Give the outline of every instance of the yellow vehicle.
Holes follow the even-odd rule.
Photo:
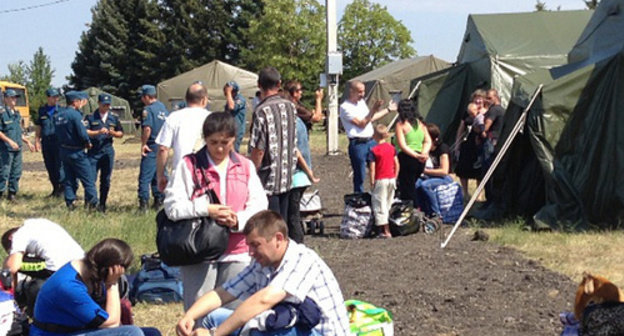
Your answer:
[[[12,89],[16,91],[19,95],[16,103],[16,108],[20,113],[22,117],[22,128],[27,129],[30,125],[30,118],[28,97],[27,92],[27,88],[19,84],[14,83],[6,81],[0,81],[0,87],[3,93],[8,89]],[[2,106],[5,103],[2,101]]]

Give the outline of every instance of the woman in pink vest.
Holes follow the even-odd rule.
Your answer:
[[[227,248],[223,255],[216,261],[180,267],[182,276],[184,291],[184,305],[186,311],[201,296],[219,286],[239,273],[251,260],[248,254],[248,247],[242,232],[248,219],[256,213],[267,208],[268,202],[265,192],[252,162],[246,158],[236,153],[233,149],[237,133],[235,121],[229,113],[214,112],[207,117],[203,125],[203,134],[206,145],[196,153],[185,156],[174,170],[165,192],[165,211],[169,219],[174,220],[210,216],[219,224],[229,227],[231,232]],[[221,204],[211,204],[205,192],[209,189],[213,189]],[[230,308],[235,308],[236,304]]]

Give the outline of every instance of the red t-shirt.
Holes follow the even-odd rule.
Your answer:
[[[394,159],[396,154],[396,150],[391,144],[386,142],[387,143],[378,144],[372,148],[369,154],[369,161],[375,161],[375,180],[394,178],[396,177],[395,167],[395,163]]]

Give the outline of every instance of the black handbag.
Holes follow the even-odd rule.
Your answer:
[[[186,219],[175,221],[170,220],[162,208],[157,215],[156,219],[157,225],[157,232],[156,241],[158,252],[163,262],[169,266],[181,266],[197,264],[206,261],[216,260],[224,253],[227,247],[230,233],[228,227],[217,224],[213,218],[209,217],[205,217]],[[211,204],[216,204],[220,202],[213,189],[208,189],[207,193]],[[196,189],[200,186],[196,180]]]

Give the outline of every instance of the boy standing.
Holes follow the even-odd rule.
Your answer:
[[[393,200],[396,186],[396,181],[399,171],[399,163],[394,146],[386,142],[388,131],[385,125],[379,124],[375,127],[373,138],[377,143],[370,151],[368,157],[370,164],[370,180],[372,188],[372,203],[376,225],[380,227],[381,231],[378,237],[385,238],[391,238],[388,222],[389,210]]]

